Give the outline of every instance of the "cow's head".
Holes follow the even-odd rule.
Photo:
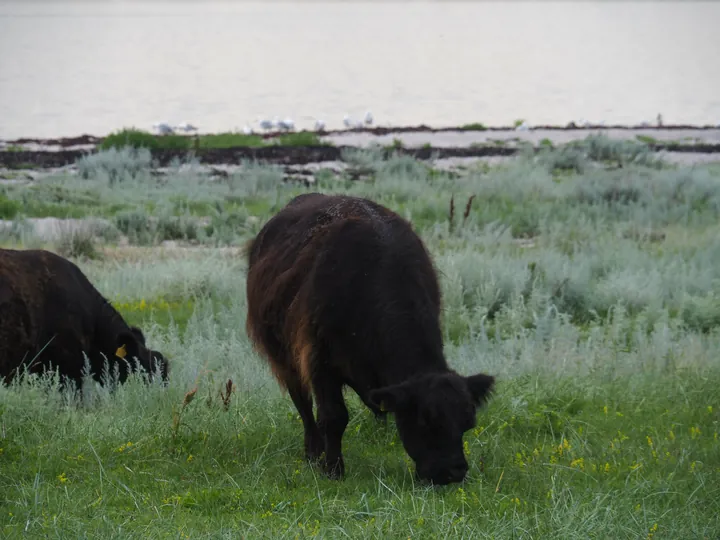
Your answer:
[[[464,480],[468,469],[468,464],[463,451],[463,434],[474,427],[476,422],[476,408],[486,401],[493,388],[495,380],[493,376],[482,374],[465,377],[451,371],[444,373],[437,373],[420,376],[398,384],[374,390],[369,395],[370,401],[377,406],[394,414],[399,434],[405,449],[416,465],[417,476],[422,480],[441,485]]]
[[[144,370],[148,372],[152,378],[159,371],[163,382],[167,382],[168,378],[168,361],[163,354],[158,351],[147,348],[144,335],[140,329],[136,327],[130,327],[130,331],[124,331],[118,334],[117,339],[117,350],[116,355],[129,361],[132,363],[133,359],[137,358]]]

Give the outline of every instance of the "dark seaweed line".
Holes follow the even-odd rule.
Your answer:
[[[287,165],[299,165],[329,161],[341,161],[345,151],[362,149],[354,146],[272,146],[268,147],[244,147],[217,149],[203,149],[191,151],[176,149],[155,149],[150,152],[157,166],[167,166],[175,159],[183,159],[192,155],[200,162],[206,164],[238,164],[244,160],[248,160]],[[522,148],[492,146],[476,146],[472,147],[423,147],[413,148],[395,147],[382,149],[387,157],[393,153],[411,156],[422,160],[463,157],[506,157],[513,156],[521,152]],[[49,168],[73,165],[78,158],[91,153],[84,150],[62,150],[60,151],[0,151],[0,165],[10,168]],[[720,153],[720,144],[648,144],[651,151],[669,151],[683,153],[698,153],[707,154]],[[534,152],[542,151],[543,147],[535,147]]]

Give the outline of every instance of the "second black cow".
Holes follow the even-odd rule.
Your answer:
[[[100,293],[74,263],[49,251],[0,249],[0,380],[9,383],[23,370],[36,374],[50,368],[57,369],[64,381],[69,380],[80,390],[86,353],[93,378],[102,383],[102,374],[106,357],[111,373],[117,369],[119,382],[124,382],[138,359],[142,368],[152,374],[159,371],[164,382],[168,378],[168,363],[162,354],[147,347],[142,330],[128,325],[120,314]]]

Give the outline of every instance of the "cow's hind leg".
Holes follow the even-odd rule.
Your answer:
[[[313,401],[309,390],[303,387],[300,375],[295,367],[290,354],[275,338],[276,330],[266,329],[261,341],[264,352],[275,378],[288,392],[302,420],[304,429],[304,445],[306,458],[310,461],[315,461],[321,456],[323,449],[323,441],[313,414]]]
[[[311,394],[303,387],[296,376],[286,382],[287,389],[294,404],[300,415],[304,428],[304,446],[306,459],[310,461],[316,461],[321,455],[323,451],[323,440],[313,414],[313,403]]]
[[[318,372],[313,378],[313,389],[316,397],[318,410],[318,426],[324,440],[325,450],[325,457],[324,468],[327,475],[338,480],[344,476],[344,461],[342,453],[342,439],[349,420],[349,416],[342,392],[342,382],[328,373]]]

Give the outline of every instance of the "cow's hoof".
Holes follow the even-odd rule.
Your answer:
[[[331,479],[336,480],[340,480],[344,478],[345,471],[343,458],[342,457],[332,463],[326,461],[324,467],[326,475]]]

